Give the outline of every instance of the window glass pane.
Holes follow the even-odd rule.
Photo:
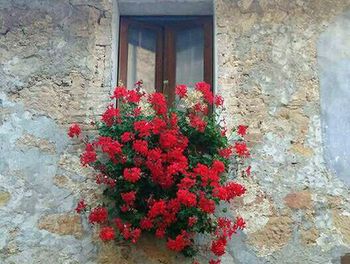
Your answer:
[[[185,84],[193,88],[195,82],[203,81],[204,77],[203,75],[204,69],[204,35],[203,28],[199,27],[194,28],[190,28],[176,31],[176,84]]]
[[[155,82],[155,75],[156,53],[156,45],[157,33],[151,29],[139,28],[131,26],[128,32],[128,57],[127,80],[127,88],[132,89],[137,81],[142,80],[144,89],[148,92],[154,92]]]

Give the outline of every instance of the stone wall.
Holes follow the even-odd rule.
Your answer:
[[[87,225],[74,211],[78,197],[82,195],[88,197],[92,192],[92,184],[88,178],[91,172],[80,167],[77,151],[79,147],[70,144],[66,134],[68,125],[74,121],[79,121],[86,129],[96,113],[100,113],[105,106],[111,86],[112,60],[111,50],[112,38],[111,30],[112,6],[111,1],[82,1],[70,0],[48,1],[44,0],[22,1],[12,1],[0,0],[0,162],[0,263],[96,263],[98,256],[98,249],[92,238]]]
[[[94,200],[92,174],[89,169],[80,167],[78,154],[80,146],[71,144],[66,135],[67,125],[76,120],[89,130],[89,124],[106,105],[107,95],[111,89],[112,69],[112,2],[107,0],[35,0],[31,1],[19,0],[12,1],[0,0],[0,240],[0,263],[191,263],[167,251],[162,243],[145,238],[132,248],[128,245],[99,244],[93,231],[84,220],[73,212],[78,198],[82,196],[89,200]],[[250,125],[249,139],[252,149],[252,176],[248,179],[239,179],[248,187],[248,194],[231,205],[231,210],[245,217],[248,225],[247,230],[232,240],[229,251],[222,263],[339,263],[341,256],[350,251],[350,212],[349,189],[334,175],[327,170],[323,157],[319,97],[320,84],[317,68],[317,43],[321,35],[335,19],[350,8],[349,0],[274,0],[217,0],[215,4],[216,22],[216,39],[218,62],[218,89],[226,99],[226,116],[230,126],[242,123]]]
[[[218,89],[226,97],[227,117],[231,125],[242,123],[250,125],[249,137],[252,149],[252,179],[241,179],[248,188],[248,193],[239,204],[243,208],[233,209],[246,218],[248,227],[244,234],[232,242],[231,253],[237,263],[340,263],[340,257],[350,250],[350,212],[349,189],[342,181],[328,171],[323,158],[319,94],[320,88],[318,69],[317,46],[321,34],[340,16],[350,8],[350,2],[343,0],[306,1],[274,0],[242,1],[218,0],[216,4],[218,67]]]

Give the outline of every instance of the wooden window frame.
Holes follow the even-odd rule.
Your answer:
[[[130,26],[137,26],[154,30],[157,32],[156,49],[155,89],[158,92],[162,92],[168,97],[168,104],[172,104],[175,100],[176,72],[176,58],[175,37],[176,31],[185,27],[192,26],[201,26],[204,31],[204,48],[203,52],[204,66],[203,72],[204,76],[204,81],[208,83],[213,87],[213,16],[193,16],[189,17],[183,16],[178,20],[175,18],[171,24],[153,24],[149,22],[141,22],[137,20],[137,17],[129,16],[120,16],[120,22],[119,45],[119,62],[118,83],[127,84],[128,45],[128,30]],[[158,17],[155,16],[151,18],[156,21]]]

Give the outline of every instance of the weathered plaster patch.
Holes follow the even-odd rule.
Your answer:
[[[61,235],[72,235],[76,237],[77,238],[81,238],[83,234],[83,231],[80,216],[76,214],[72,215],[73,214],[53,214],[51,215],[47,215],[40,218],[38,222],[38,228],[41,229],[49,231],[49,232]]]
[[[253,246],[256,250],[258,255],[262,256],[270,254],[280,249],[288,243],[291,238],[292,234],[292,225],[293,221],[289,215],[282,215],[270,217],[268,223],[261,230],[251,234],[249,236],[247,243]]]
[[[294,192],[289,194],[284,198],[285,204],[289,207],[293,209],[309,209],[312,207],[312,203],[311,194],[309,191],[302,191],[298,192]]]
[[[54,154],[56,152],[55,145],[51,142],[48,141],[44,139],[37,138],[34,136],[30,134],[26,134],[17,140],[16,145],[20,148],[24,148],[33,147],[38,148],[44,152],[46,152],[50,154]]]
[[[350,245],[350,215],[349,213],[347,214],[338,210],[333,210],[332,215],[333,213],[333,220],[336,228],[342,235],[344,244],[348,245],[349,243]]]
[[[0,207],[5,206],[9,201],[11,197],[10,193],[5,191],[0,191]]]

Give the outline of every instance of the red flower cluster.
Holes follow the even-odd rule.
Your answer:
[[[211,248],[213,254],[220,258],[225,252],[227,242],[238,229],[244,229],[245,222],[240,218],[233,222],[225,218],[220,218],[215,222],[214,214],[220,202],[228,202],[245,193],[246,189],[239,183],[227,180],[230,158],[236,158],[238,162],[249,155],[249,150],[241,137],[231,147],[225,134],[225,130],[207,110],[215,106],[221,107],[224,99],[219,95],[213,96],[210,85],[200,81],[194,88],[202,94],[202,101],[185,109],[168,108],[167,101],[162,93],[154,93],[147,96],[140,92],[140,82],[134,90],[128,90],[124,87],[117,87],[111,97],[118,100],[118,108],[110,104],[98,123],[99,136],[93,141],[87,144],[81,156],[81,162],[84,166],[89,165],[99,171],[96,177],[96,183],[104,185],[107,200],[105,205],[94,208],[90,211],[88,219],[91,224],[101,224],[99,237],[104,241],[114,240],[118,236],[135,243],[144,231],[152,233],[159,238],[165,238],[169,249],[189,255],[195,253],[194,236],[197,231],[211,233],[213,237]],[[186,99],[191,92],[185,85],[177,85],[176,92],[180,100]],[[154,109],[154,114],[143,114],[140,101],[147,102]],[[69,131],[70,136],[79,135],[81,130],[73,124]],[[85,202],[81,201],[76,208],[77,212],[87,211]],[[237,132],[241,136],[245,135],[247,127],[239,126]],[[210,263],[220,263],[218,258]]]
[[[102,241],[109,241],[115,239],[115,232],[113,228],[111,227],[102,227],[100,231],[100,232],[99,236]]]
[[[119,115],[120,117],[119,109],[114,107],[113,105],[110,105],[107,109],[102,115],[102,120],[107,126],[111,126],[116,122],[120,123]]]
[[[75,136],[77,136],[78,137],[81,133],[81,129],[79,125],[77,124],[73,124],[69,127],[68,136],[72,138]]]
[[[94,224],[95,223],[102,223],[106,221],[108,217],[108,213],[106,208],[102,207],[95,207],[90,213],[89,218],[89,222]]]
[[[189,234],[188,234],[184,231],[183,230],[182,234],[178,235],[175,239],[168,239],[167,243],[167,247],[170,249],[175,251],[178,252],[182,251],[184,248],[190,244],[189,238]]]
[[[250,154],[249,151],[245,142],[236,142],[234,146],[235,150],[238,155],[238,156],[245,157],[249,157]]]
[[[123,176],[125,180],[133,183],[137,182],[140,179],[141,175],[141,169],[136,167],[134,168],[125,168],[124,171]]]
[[[76,209],[75,209],[77,213],[80,213],[85,210],[85,209],[87,205],[86,205],[84,200],[80,200],[77,205]]]
[[[181,98],[183,98],[187,96],[187,86],[185,85],[177,85],[176,88],[176,94]]]

